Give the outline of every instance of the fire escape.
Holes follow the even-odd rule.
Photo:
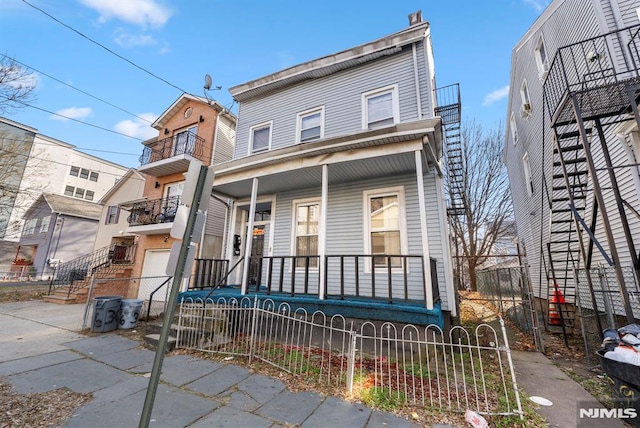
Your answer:
[[[446,152],[446,169],[448,176],[448,208],[447,210],[449,215],[463,215],[465,210],[463,160],[461,142],[461,105],[459,84],[458,83],[436,89],[436,95],[438,106],[434,110],[436,116],[440,116],[442,120],[442,124],[444,145]]]
[[[589,298],[580,301],[581,306],[595,311],[598,328],[602,332],[598,313],[602,310],[605,296],[599,292],[594,292],[595,280],[590,273],[596,251],[614,271],[619,304],[618,315],[626,316],[629,323],[635,323],[629,297],[629,287],[635,290],[638,273],[638,257],[629,225],[627,210],[638,212],[637,196],[633,202],[634,207],[621,196],[619,181],[622,177],[630,178],[631,165],[616,165],[612,153],[615,147],[620,148],[620,130],[634,120],[637,127],[640,123],[637,104],[640,98],[640,27],[636,26],[605,34],[560,48],[554,58],[543,86],[543,148],[544,192],[542,212],[549,218],[543,218],[542,227],[549,227],[547,241],[542,244],[544,269],[547,279],[548,325],[560,328],[565,337],[573,330],[578,288],[587,285]],[[621,256],[633,265],[634,275],[625,277],[621,263]]]

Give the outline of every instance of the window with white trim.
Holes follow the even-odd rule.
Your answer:
[[[318,250],[319,221],[320,209],[320,203],[316,200],[311,201],[306,201],[294,202],[294,246],[294,256],[318,256]],[[296,261],[296,268],[302,268],[306,266],[306,258],[298,258]],[[309,259],[309,267],[318,268],[318,257],[313,257]]]
[[[49,229],[51,216],[46,216],[41,219],[40,229],[40,233],[44,233],[48,231]]]
[[[198,129],[197,125],[192,125],[176,132],[173,138],[172,156],[191,153],[195,147],[196,142],[197,130]]]
[[[526,182],[528,195],[531,196],[534,194],[534,187],[528,153],[525,153],[522,159],[525,182]]]
[[[544,77],[549,68],[549,65],[547,53],[542,35],[541,35],[536,46],[535,51],[535,55],[538,72],[540,78]]]
[[[515,114],[512,112],[510,116],[510,131],[512,139],[513,145],[517,144],[518,140],[518,134],[517,125],[516,121]]]
[[[94,191],[87,190],[85,193],[84,198],[85,199],[91,201],[94,199]]]
[[[65,188],[64,195],[69,196],[73,196],[75,188],[72,186],[68,186],[68,184]]]
[[[31,235],[35,233],[35,231],[37,223],[37,219],[30,219],[25,222],[24,230],[23,228],[23,234],[26,235]]]
[[[99,173],[97,172],[91,172],[90,175],[90,181],[92,181],[97,182],[98,180]]]
[[[394,85],[368,92],[362,94],[362,122],[363,129],[374,129],[392,125],[399,122],[398,88],[397,85]]]
[[[255,153],[265,151],[270,149],[271,144],[272,122],[268,122],[257,125],[250,128],[250,153]]]
[[[81,188],[76,188],[75,191],[74,197],[79,198],[83,198],[84,196],[85,190]]]
[[[297,142],[306,142],[324,138],[324,107],[320,107],[302,112],[297,114]]]
[[[90,171],[84,168],[83,167],[80,171],[80,178],[87,179],[89,177],[89,173]]]
[[[404,191],[401,187],[391,189],[365,192],[365,226],[366,232],[365,241],[368,246],[368,252],[372,255],[375,266],[387,266],[388,256],[393,255],[400,255],[406,252],[406,227],[404,219]],[[391,257],[390,261],[393,268],[402,268],[402,257]]]
[[[528,86],[525,78],[521,86],[520,92],[522,104],[521,107],[521,117],[527,117],[531,114],[532,108],[530,100]]]
[[[118,223],[119,218],[120,208],[118,205],[112,205],[107,208],[107,211],[105,220],[105,224],[114,224]]]
[[[79,174],[80,168],[75,166],[71,166],[70,169],[70,175],[72,176],[76,176],[76,178]]]

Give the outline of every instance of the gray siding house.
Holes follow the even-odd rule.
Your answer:
[[[640,1],[592,0],[554,0],[513,48],[504,157],[508,171],[519,237],[525,246],[535,295],[551,303],[547,319],[548,325],[572,328],[577,303],[584,309],[626,316],[629,321],[640,316],[640,306],[628,299],[628,293],[637,292],[638,260],[637,244],[640,236],[639,173],[640,143],[637,114],[639,62],[638,10]],[[559,309],[553,300],[559,291],[568,304]]]
[[[95,203],[71,197],[47,193],[43,193],[29,209],[25,215],[25,225],[19,243],[21,247],[30,249],[36,278],[49,279],[55,275],[55,269],[58,265],[89,253],[93,250],[94,239],[98,229],[98,223],[102,210],[102,206]]]
[[[232,201],[226,256],[231,267],[230,281],[241,285],[243,295],[254,288],[294,295],[310,295],[321,300],[339,300],[378,299],[384,302],[413,301],[441,315],[443,311],[456,314],[441,168],[442,146],[441,118],[436,116],[434,64],[429,23],[420,20],[404,30],[362,45],[294,66],[231,88],[230,92],[239,105],[233,160],[215,165],[214,194]]]

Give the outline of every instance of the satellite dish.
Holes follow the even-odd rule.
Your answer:
[[[208,74],[205,75],[205,80],[204,89],[206,90],[210,90],[212,85],[212,79],[210,75]]]

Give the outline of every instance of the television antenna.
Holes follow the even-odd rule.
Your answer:
[[[210,75],[209,74],[205,74],[205,83],[203,89],[204,87],[204,95],[207,100],[209,104],[211,104],[211,100],[208,96],[208,91],[213,90],[219,90],[223,87],[219,86],[212,87],[212,79]]]

